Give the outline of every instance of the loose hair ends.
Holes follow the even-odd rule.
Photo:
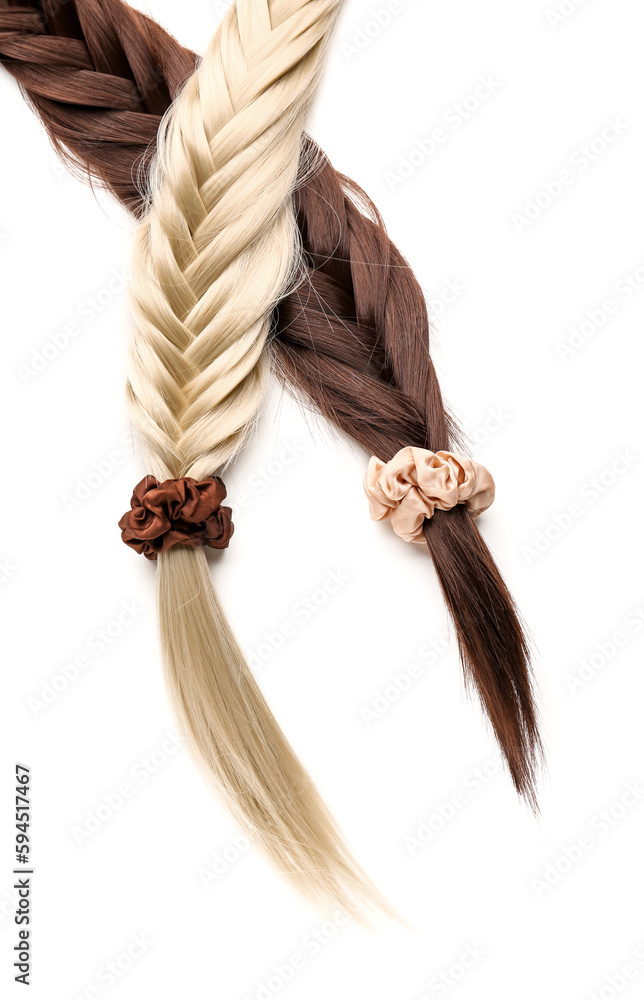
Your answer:
[[[180,724],[193,754],[207,780],[215,785],[248,838],[261,846],[273,863],[302,896],[323,909],[334,903],[363,923],[370,911],[395,915],[355,862],[308,775],[276,721],[227,622],[213,585],[204,549],[179,546],[159,554],[157,574],[158,613],[166,683]]]
[[[456,633],[466,686],[476,692],[504,757],[516,790],[528,803],[535,813],[539,812],[537,792],[538,776],[544,760],[544,750],[539,733],[538,714],[529,662],[529,644],[514,602],[491,554],[469,512],[461,505],[448,512],[438,511],[424,525],[425,538]]]

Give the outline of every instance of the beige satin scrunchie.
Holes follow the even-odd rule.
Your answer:
[[[445,451],[434,452],[414,447],[406,447],[398,452],[390,462],[384,463],[374,456],[370,460],[364,482],[364,488],[370,504],[370,516],[374,521],[389,517],[394,531],[407,542],[424,542],[422,527],[425,519],[433,516],[435,509],[448,510],[462,502],[475,517],[492,504],[495,494],[494,480],[486,468],[466,457]]]

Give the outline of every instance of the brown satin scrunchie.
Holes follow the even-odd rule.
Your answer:
[[[228,493],[220,477],[211,477],[201,481],[190,478],[171,479],[160,483],[152,476],[147,476],[135,487],[131,502],[131,510],[125,513],[119,522],[122,540],[137,552],[154,561],[159,553],[177,544],[192,546],[207,546],[220,549],[227,547],[233,531],[230,508],[220,506]]]

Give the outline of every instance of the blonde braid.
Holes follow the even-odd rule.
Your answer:
[[[247,441],[262,401],[267,365],[264,352],[273,307],[294,279],[298,262],[298,241],[291,195],[296,180],[304,118],[319,79],[325,49],[339,10],[341,0],[239,0],[225,16],[196,74],[190,79],[162,126],[149,212],[137,233],[133,280],[133,301],[136,326],[129,369],[128,396],[132,418],[144,439],[149,472],[159,480],[189,476],[202,480],[231,459]],[[159,615],[166,674],[178,714],[199,762],[223,792],[236,818],[304,894],[324,905],[333,902],[358,915],[364,903],[388,908],[351,856],[311,781],[275,721],[245,661],[218,602],[203,549],[179,545],[158,554]]]
[[[190,79],[165,122],[152,184],[152,208],[137,234],[133,288],[136,329],[128,386],[132,417],[148,445],[150,471],[158,477],[190,475],[200,479],[229,460],[247,440],[261,402],[265,364],[260,360],[269,330],[272,308],[288,287],[296,266],[297,231],[290,197],[296,181],[304,117],[318,81],[324,50],[340,5],[339,0],[246,0],[230,9],[211,44],[199,71]]]

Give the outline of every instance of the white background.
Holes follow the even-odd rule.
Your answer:
[[[644,145],[641,9],[635,0],[579,2],[557,23],[555,2],[402,2],[378,31],[371,12],[385,9],[385,0],[348,0],[310,128],[334,163],[371,193],[434,305],[439,327],[432,349],[445,395],[497,480],[497,501],[480,524],[531,630],[549,761],[539,822],[517,801],[479,708],[464,697],[455,641],[431,660],[420,651],[449,627],[429,558],[369,519],[362,484],[367,456],[276,390],[253,446],[226,475],[237,524],[232,546],[216,566],[217,586],[245,650],[264,657],[257,675],[269,701],[368,872],[415,929],[339,927],[295,897],[256,851],[231,848],[238,831],[169,735],[175,731],[163,688],[155,628],[154,567],[122,545],[116,523],[144,469],[128,438],[122,387],[129,312],[119,275],[127,264],[131,223],[123,211],[61,170],[45,137],[7,74],[0,81],[4,154],[0,162],[3,365],[2,613],[5,650],[1,702],[0,976],[12,985],[12,767],[18,759],[33,768],[33,996],[45,999],[154,997],[415,1000],[431,997],[576,1000],[643,995],[644,927],[641,904],[644,809],[641,540]],[[202,52],[221,12],[210,3],[154,0],[148,11],[186,43]],[[38,375],[25,379],[23,367],[71,321],[81,330]],[[50,705],[37,711],[31,702],[82,652],[89,664]],[[78,831],[124,781],[134,794],[79,845]],[[111,986],[105,984],[105,965],[127,952],[137,934],[152,943]],[[135,602],[137,617],[100,653],[95,633],[117,618],[123,602]],[[339,570],[346,582],[305,621],[297,608]],[[493,93],[464,119],[457,110],[483,76],[494,80]],[[445,137],[433,153],[416,154],[404,181],[391,178],[437,127]],[[93,471],[98,462],[104,479],[71,511],[65,501]],[[290,620],[296,633],[268,656],[265,638]],[[391,683],[416,663],[420,674],[397,700]],[[573,178],[557,198],[543,192],[563,169]],[[611,119],[621,134],[583,153]],[[205,886],[203,874],[225,853],[227,869]],[[428,844],[409,847],[424,823],[437,830]],[[539,194],[538,219],[518,221]],[[557,349],[587,322],[572,351]],[[446,803],[460,791],[460,806],[448,821]],[[599,323],[606,298],[615,302],[615,313]],[[363,709],[376,704],[381,715],[368,722]],[[461,290],[446,303],[446,281]],[[288,971],[295,952],[304,968]]]

